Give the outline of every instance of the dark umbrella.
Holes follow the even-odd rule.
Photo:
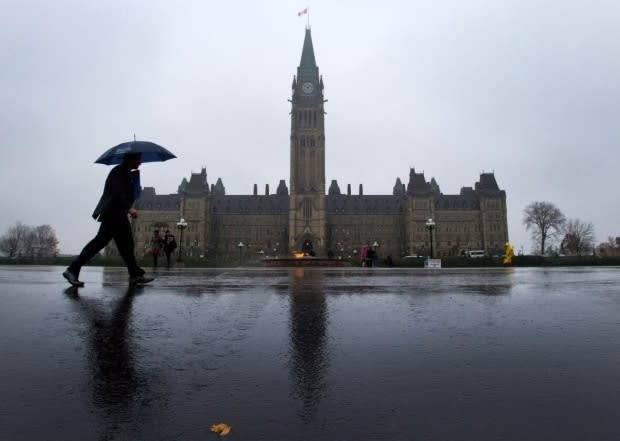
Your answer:
[[[129,153],[141,153],[141,163],[150,162],[160,162],[175,158],[177,157],[165,148],[154,143],[145,141],[137,141],[132,141],[123,143],[111,148],[101,155],[94,163],[97,163],[109,165],[122,163],[125,155]]]

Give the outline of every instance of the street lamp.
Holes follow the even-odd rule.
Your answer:
[[[378,248],[379,247],[379,243],[375,240],[371,245],[372,249],[367,250],[366,259],[366,266],[375,267],[377,263],[378,259],[377,247]]]
[[[239,263],[241,266],[242,260],[242,250],[244,246],[245,246],[243,242],[240,241],[238,245],[237,245],[239,249]]]
[[[432,218],[429,218],[425,225],[428,228],[430,236],[430,257],[432,260],[433,256],[433,229],[434,229],[436,225]]]
[[[340,242],[337,242],[336,245],[337,250],[339,254],[338,255],[338,259],[342,259],[344,250],[344,244]]]
[[[189,225],[187,223],[182,217],[178,223],[177,221],[177,227],[180,232],[179,252],[177,261],[180,262],[182,261],[182,257],[183,249],[182,251],[183,245],[183,233],[184,229]]]

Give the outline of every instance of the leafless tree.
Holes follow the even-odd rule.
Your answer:
[[[563,228],[564,237],[563,237],[560,248],[565,254],[574,255],[580,255],[589,254],[593,251],[595,238],[594,233],[594,225],[590,222],[584,222],[578,219],[570,219],[565,224]]]
[[[0,250],[6,253],[10,257],[14,257],[23,253],[24,240],[29,232],[29,227],[18,221],[16,224],[8,229],[7,233],[0,238]]]
[[[57,254],[58,250],[58,241],[54,229],[49,225],[46,224],[35,227],[33,231],[35,238],[37,245],[38,243],[40,255],[45,256],[52,256]]]
[[[543,256],[545,252],[545,244],[548,240],[555,239],[560,232],[565,222],[565,216],[553,203],[544,201],[536,201],[528,205],[524,210],[524,215],[523,222],[528,230],[532,229],[532,239],[540,244],[540,252]]]
[[[36,249],[38,255],[54,255],[57,251],[58,240],[52,227],[48,225],[42,225],[37,227],[33,227],[17,222],[14,226],[10,227],[6,233],[0,238],[0,251],[4,252],[10,257],[14,257],[24,255],[32,255]]]

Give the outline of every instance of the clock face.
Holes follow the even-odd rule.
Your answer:
[[[314,88],[313,84],[309,82],[305,82],[302,86],[302,90],[304,93],[309,94],[313,92]]]

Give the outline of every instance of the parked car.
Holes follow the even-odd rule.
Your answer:
[[[486,254],[484,250],[467,250],[469,251],[465,251],[465,256],[472,258],[483,258],[487,255]]]

